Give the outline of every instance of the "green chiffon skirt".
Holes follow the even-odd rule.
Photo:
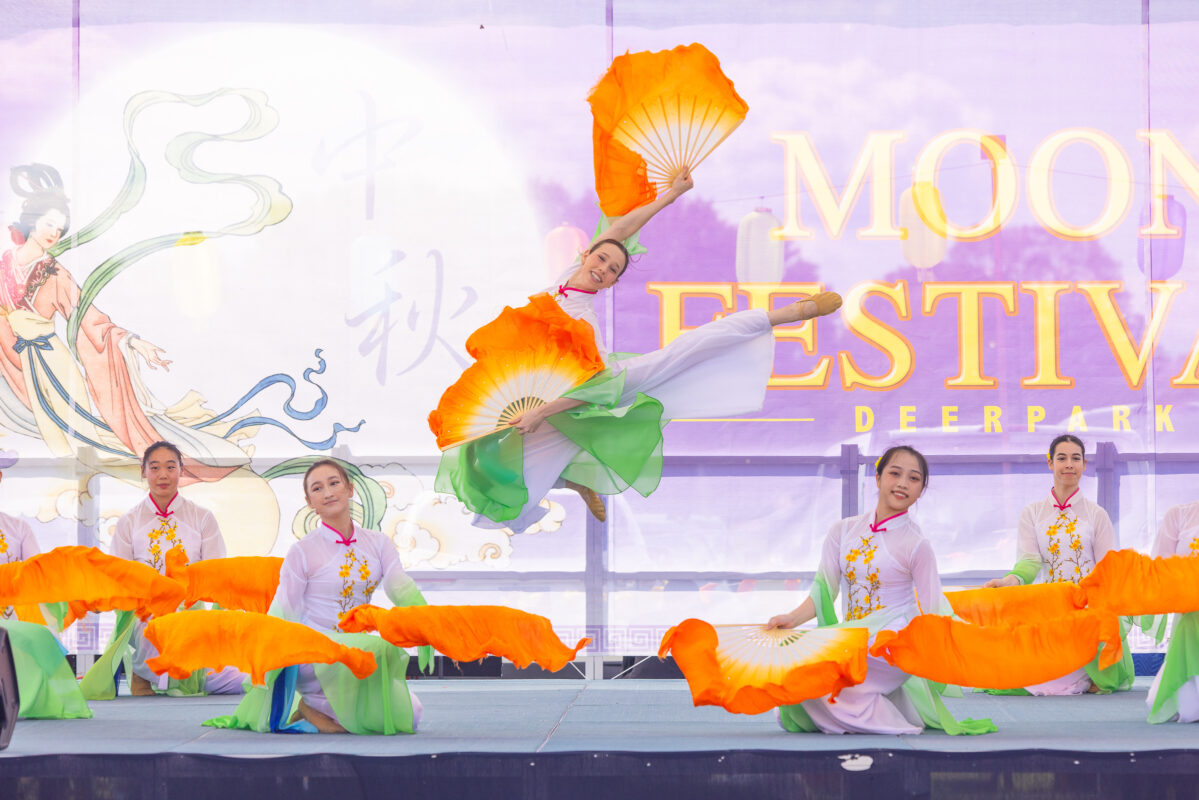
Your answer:
[[[340,724],[351,733],[391,735],[401,733],[413,733],[415,729],[412,702],[405,678],[409,659],[407,652],[375,635],[362,633],[329,633],[330,638],[345,646],[366,650],[374,655],[378,669],[365,679],[357,679],[347,667],[339,663],[313,665],[317,679]],[[252,686],[232,715],[213,718],[202,724],[210,727],[281,733],[316,732],[312,726],[304,722],[290,723],[301,699],[295,688],[297,667],[288,667],[267,673],[266,686]]]
[[[93,716],[59,642],[46,626],[14,620],[0,620],[0,626],[7,631],[16,669],[20,703],[18,717],[24,719],[85,719]]]
[[[662,474],[663,408],[659,401],[639,392],[629,405],[618,406],[625,384],[624,372],[607,369],[563,396],[585,402],[583,406],[549,417],[546,421],[580,449],[562,472],[561,477],[602,494],[614,495],[631,488],[646,497],[657,488]],[[514,429],[506,428],[474,441],[444,451],[435,481],[436,491],[455,495],[472,511],[499,523],[515,519],[530,500],[524,477],[523,437]],[[613,354],[617,359],[628,354]]]

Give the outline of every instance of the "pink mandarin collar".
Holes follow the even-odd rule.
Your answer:
[[[351,538],[347,538],[339,531],[326,523],[322,522],[322,525],[329,530],[336,534],[335,542],[347,547],[357,542],[356,541],[351,532]]]
[[[562,295],[564,298],[568,292],[574,292],[587,295],[593,295],[597,293],[597,291],[592,291],[570,287],[565,284],[559,285],[557,294]]]
[[[1051,488],[1051,497],[1054,502],[1054,507],[1061,511],[1071,507],[1071,503],[1069,502],[1074,496],[1078,494],[1079,490],[1078,488],[1066,498],[1065,501],[1059,501],[1052,487]]]
[[[883,532],[887,530],[885,526],[886,523],[897,518],[905,516],[908,511],[904,511],[893,515],[875,523],[870,523],[869,526],[873,533]]]
[[[173,514],[171,507],[179,495],[176,493],[167,504],[165,508],[159,506],[153,495],[148,495],[149,498],[156,511],[156,515],[165,519]]]

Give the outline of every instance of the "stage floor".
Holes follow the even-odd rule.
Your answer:
[[[706,753],[732,751],[841,753],[868,750],[974,753],[1043,750],[1122,754],[1199,749],[1196,725],[1145,723],[1148,678],[1139,678],[1133,691],[1106,696],[1040,697],[994,697],[978,693],[945,701],[956,717],[990,717],[1000,729],[991,735],[954,737],[935,732],[914,736],[788,734],[779,728],[771,713],[747,717],[711,707],[693,708],[685,682],[669,680],[564,681],[560,680],[423,680],[410,682],[424,705],[424,718],[416,736],[269,735],[201,727],[202,720],[232,712],[238,697],[170,698],[122,698],[92,704],[94,719],[65,721],[19,720],[10,745],[0,758],[109,754],[186,754],[240,757],[299,756],[318,753],[392,757],[453,753],[535,754],[542,753]]]

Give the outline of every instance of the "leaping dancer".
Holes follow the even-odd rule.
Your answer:
[[[625,271],[638,233],[656,215],[694,187],[691,169],[738,124],[748,108],[732,89],[712,55],[698,44],[668,52],[622,56],[591,94],[596,121],[596,184],[605,212],[615,204],[622,213],[604,228],[554,285],[520,309],[509,309],[468,339],[466,348],[477,360],[445,394],[428,421],[444,452],[436,483],[436,490],[454,494],[477,515],[475,524],[523,531],[547,513],[540,501],[552,487],[568,487],[578,492],[597,519],[606,517],[600,494],[616,494],[630,487],[647,496],[661,480],[662,426],[674,418],[715,418],[754,412],[762,407],[773,366],[774,327],[836,312],[843,302],[836,292],[823,292],[777,309],[740,311],[690,330],[655,352],[623,358],[608,354],[600,337],[594,304],[600,293],[614,286]],[[636,135],[647,123],[639,118],[647,89],[636,84],[638,58],[668,62],[668,70],[688,76],[671,84],[675,93],[690,80],[706,97],[673,97],[676,108],[691,108],[660,123],[670,124],[704,115],[724,122],[687,135],[703,138],[703,146],[660,166],[640,160],[640,167],[617,174],[613,162],[638,160]],[[547,375],[568,361],[575,377],[557,382]],[[643,72],[662,75],[662,66]],[[645,176],[659,176],[656,188]],[[626,174],[639,176],[630,186]],[[613,121],[613,133],[602,130]],[[611,105],[622,110],[612,117]]]

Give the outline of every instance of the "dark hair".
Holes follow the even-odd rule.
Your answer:
[[[1086,452],[1084,444],[1080,438],[1072,434],[1063,434],[1056,437],[1051,443],[1048,453],[1048,457],[1051,461],[1055,455],[1056,446],[1067,442],[1075,444],[1080,448],[1084,461]]]
[[[602,244],[611,244],[617,247],[623,253],[625,260],[625,264],[618,277],[627,269],[630,261],[630,255],[626,247],[621,241],[610,238],[605,238],[594,242],[588,249],[589,254]]]
[[[151,454],[158,449],[169,449],[176,457],[182,467],[183,456],[180,450],[175,444],[165,441],[157,441],[147,447],[143,455],[141,464],[143,473],[148,464]]]
[[[303,478],[304,495],[306,499],[308,495],[308,490],[307,481],[310,474],[319,467],[326,466],[334,468],[345,482],[352,485],[348,472],[345,467],[340,461],[330,458],[316,460],[306,471]]]
[[[906,452],[913,456],[918,462],[922,475],[922,487],[927,489],[929,480],[929,471],[926,458],[919,451],[912,447],[907,445],[897,445],[891,447],[886,450],[876,463],[876,477],[881,477],[884,470],[895,455],[897,453],[901,451]]]
[[[62,180],[57,170],[50,166],[36,163],[12,168],[10,175],[10,185],[14,192],[24,199],[19,219],[13,226],[28,238],[39,219],[52,209],[63,213],[64,223],[59,235],[65,235],[70,225],[70,216],[68,199],[64,192]]]

